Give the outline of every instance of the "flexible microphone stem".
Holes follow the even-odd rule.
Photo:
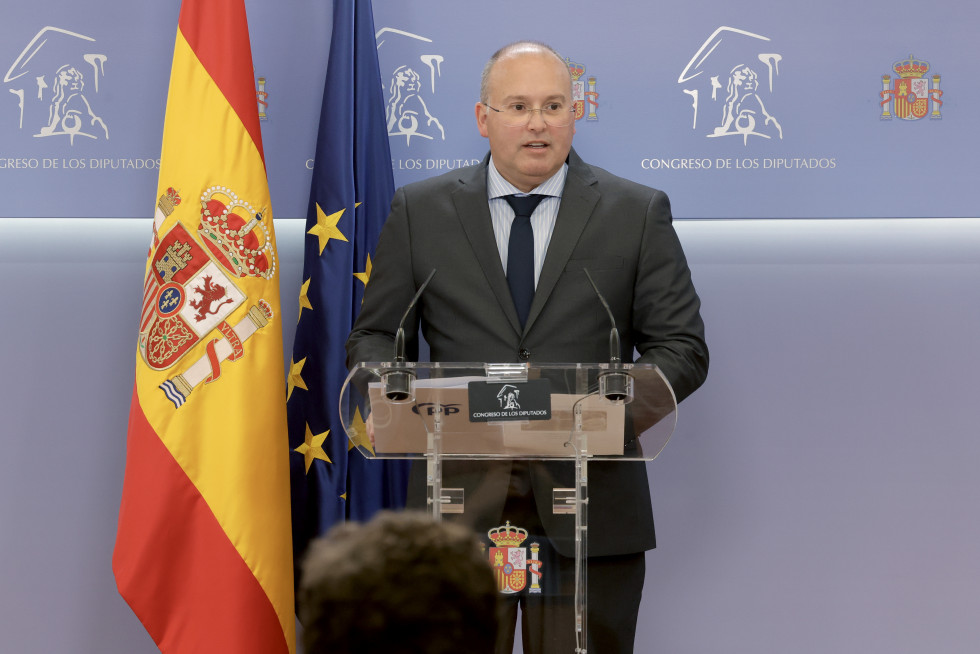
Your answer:
[[[608,303],[603,296],[588,269],[583,269],[596,294],[606,311],[611,324],[611,329],[609,337],[610,362],[608,372],[601,373],[599,378],[600,394],[606,399],[612,402],[619,403],[632,401],[632,387],[630,375],[624,370],[622,365],[620,336],[615,322],[615,318]]]
[[[415,372],[407,367],[404,324],[428,284],[436,273],[436,269],[433,269],[418,290],[403,314],[396,332],[394,342],[393,362],[390,370],[382,374],[382,380],[385,397],[392,402],[409,402],[414,401],[414,386]]]

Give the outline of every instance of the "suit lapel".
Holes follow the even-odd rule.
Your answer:
[[[586,164],[572,150],[569,155],[568,163],[569,167],[563,192],[558,216],[535,292],[525,329],[530,329],[546,303],[566,266],[600,197],[600,193],[594,187],[597,180]],[[506,278],[503,283],[506,289]]]
[[[521,333],[520,321],[511,296],[494,235],[487,196],[486,176],[489,159],[488,154],[481,165],[460,176],[460,187],[452,194],[458,217],[475,256],[502,310],[517,333]]]

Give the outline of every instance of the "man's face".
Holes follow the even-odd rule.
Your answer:
[[[497,113],[478,102],[475,109],[478,128],[481,135],[488,138],[495,166],[505,179],[526,193],[555,174],[564,163],[570,150],[575,127],[571,115],[569,124],[563,127],[552,127],[545,123],[540,112],[535,111],[527,125],[519,127],[505,125]],[[521,103],[537,110],[549,102],[559,101],[566,107],[571,107],[570,80],[567,67],[552,54],[543,52],[526,52],[504,56],[498,60],[490,72],[487,103],[499,109],[515,103]]]

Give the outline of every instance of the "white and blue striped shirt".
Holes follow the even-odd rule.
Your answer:
[[[548,196],[541,200],[530,219],[534,235],[534,279],[537,284],[556,221],[567,173],[567,164],[563,165],[553,176],[527,194],[522,192],[504,179],[497,170],[491,157],[488,169],[487,187],[488,191],[488,199],[494,233],[503,268],[507,271],[508,246],[511,227],[515,215],[513,210],[503,197],[509,195],[519,195],[538,194]]]

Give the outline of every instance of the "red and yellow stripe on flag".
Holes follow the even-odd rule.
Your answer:
[[[182,0],[164,128],[157,205],[147,266],[127,448],[127,463],[113,563],[118,588],[164,653],[224,652],[269,654],[295,652],[293,584],[285,396],[277,256],[254,86],[244,0]]]

